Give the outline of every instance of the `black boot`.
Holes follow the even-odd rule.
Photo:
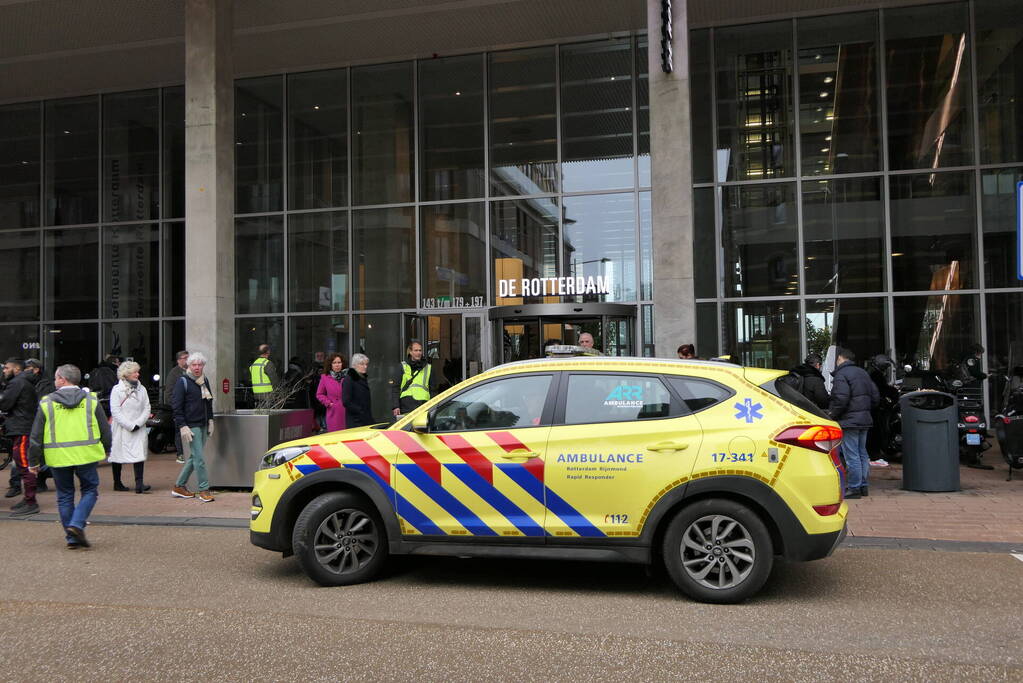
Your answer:
[[[144,462],[138,462],[133,464],[135,483],[135,494],[141,494],[148,493],[151,489],[151,485],[144,484]]]
[[[121,475],[122,471],[122,467],[120,463],[111,463],[112,474],[114,481],[113,490],[118,491],[129,491],[130,489],[123,485]]]

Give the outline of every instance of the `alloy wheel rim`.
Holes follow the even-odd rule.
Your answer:
[[[378,550],[379,542],[375,523],[369,516],[360,510],[344,509],[333,513],[323,520],[315,532],[313,542],[315,556],[320,565],[332,573],[339,575],[349,574],[360,570],[370,562]]]
[[[754,543],[748,530],[738,521],[726,515],[707,515],[692,522],[683,533],[680,551],[683,568],[692,580],[705,587],[717,590],[733,588],[741,583],[748,577],[754,566],[756,556]]]

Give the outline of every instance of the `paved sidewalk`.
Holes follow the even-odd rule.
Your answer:
[[[1006,481],[1008,468],[995,447],[986,453],[984,461],[996,467],[991,472],[960,467],[962,491],[947,493],[924,493],[904,491],[900,488],[902,471],[899,465],[871,470],[870,497],[849,501],[849,535],[854,538],[921,539],[961,542],[1023,544],[1023,472],[1015,472],[1013,482]],[[214,491],[216,500],[210,503],[171,497],[170,490],[180,469],[172,454],[151,455],[146,467],[146,480],[154,487],[147,495],[113,491],[110,467],[104,464],[100,469],[101,494],[92,518],[95,523],[169,524],[231,526],[247,526],[251,497],[248,491]],[[56,520],[56,505],[51,483],[51,491],[38,496],[42,514],[28,518],[43,521]],[[0,500],[0,516],[6,516],[6,510],[21,498]],[[126,467],[124,484],[132,486],[131,470]],[[5,471],[1,481],[7,483]]]

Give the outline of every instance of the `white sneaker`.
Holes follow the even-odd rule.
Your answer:
[[[888,467],[889,463],[885,460],[880,458],[869,463],[871,467],[877,467],[881,468]]]

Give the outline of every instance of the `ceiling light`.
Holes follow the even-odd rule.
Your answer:
[[[830,151],[830,148],[826,147],[825,148],[821,148],[821,150],[819,150],[823,153],[826,153]]]
[[[904,253],[902,252],[893,252],[892,255],[894,257],[899,257],[904,256]]]
[[[824,138],[826,142],[827,141],[831,141],[832,139],[832,137],[833,136],[829,135]]]
[[[819,95],[820,98],[826,98],[829,96],[829,92],[827,91],[821,91]]]
[[[822,55],[820,54],[816,54],[814,58],[816,59],[814,60],[820,60],[822,59]]]
[[[314,110],[318,110],[320,109],[319,105],[314,105],[313,108]]]
[[[64,130],[63,133],[66,134],[70,134],[71,131],[69,130]]]
[[[834,79],[833,78],[832,76],[828,76],[824,78],[824,83],[828,84],[832,83]]]
[[[455,96],[460,96],[461,94],[461,92],[459,91],[454,92]]]

